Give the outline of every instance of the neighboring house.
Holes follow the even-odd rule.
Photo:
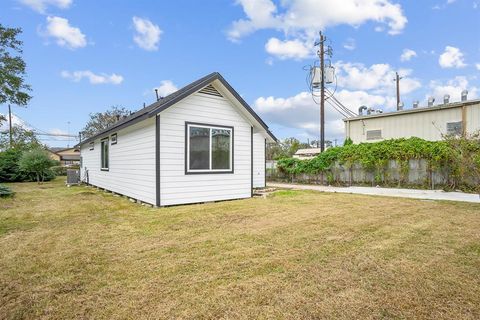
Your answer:
[[[80,150],[77,148],[51,148],[47,150],[49,153],[50,157],[54,160],[59,161],[61,166],[67,166],[65,167],[74,166],[78,166],[80,163]]]
[[[346,134],[346,138],[350,137],[354,143],[369,142],[374,142],[386,139],[416,137],[431,141],[442,140],[443,135],[460,135],[465,133],[470,134],[474,133],[480,129],[480,100],[472,100],[452,103],[446,103],[434,106],[408,109],[399,111],[384,113],[375,113],[344,119]]]
[[[265,187],[265,159],[266,143],[277,141],[266,125],[250,107],[219,73],[213,73],[200,79],[121,120],[104,131],[79,143],[81,154],[81,177],[84,182],[157,206],[162,206],[245,198],[251,197],[255,187]]]
[[[293,158],[302,159],[311,159],[320,154],[320,148],[308,148],[304,149],[299,149],[293,156]]]

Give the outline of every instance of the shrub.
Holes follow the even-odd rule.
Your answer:
[[[21,172],[18,164],[22,154],[21,150],[16,149],[12,148],[14,149],[9,149],[0,153],[0,182],[9,182],[24,181],[27,177]]]
[[[14,195],[14,192],[9,187],[4,185],[0,185],[0,197],[10,197]]]
[[[67,174],[67,167],[61,166],[54,166],[50,168],[55,176],[66,176]]]
[[[52,179],[56,176],[50,168],[58,164],[58,162],[51,159],[46,151],[42,149],[35,149],[28,151],[24,152],[21,157],[19,162],[19,166],[20,170],[31,177],[34,177],[37,182],[47,181]]]

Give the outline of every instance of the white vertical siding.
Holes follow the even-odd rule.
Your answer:
[[[476,104],[476,105],[467,106],[466,111],[466,115],[467,121],[466,128],[468,133],[473,134],[478,131],[480,131],[480,104]]]
[[[156,184],[155,169],[155,118],[152,118],[112,133],[117,133],[117,144],[109,146],[109,171],[101,171],[101,146],[100,142],[105,136],[95,140],[94,150],[90,151],[88,142],[81,147],[82,164],[81,173],[83,178],[85,171],[88,170],[89,183],[96,186],[134,198],[151,204],[155,204],[156,195],[155,182]]]
[[[160,115],[160,200],[161,206],[180,204],[244,198],[251,197],[251,126],[228,100],[224,98],[196,93],[186,98],[164,111]],[[207,174],[185,174],[185,122],[192,122],[216,125],[230,126],[234,127],[234,173]]]
[[[446,127],[448,122],[453,122],[462,121],[462,107],[448,108],[429,111],[399,114],[392,116],[374,117],[346,122],[346,134],[350,136],[354,143],[369,142],[375,142],[380,140],[366,140],[366,132],[370,130],[382,130],[382,139],[417,137],[427,140],[433,141],[442,140],[442,134],[446,134]],[[467,131],[470,133],[480,129],[479,116],[480,105],[475,105],[467,106]]]
[[[265,136],[260,133],[255,133],[253,136],[253,188],[261,188],[265,187]]]

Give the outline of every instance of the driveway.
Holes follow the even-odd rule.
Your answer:
[[[307,190],[312,190],[324,192],[333,192],[357,194],[384,196],[409,198],[435,200],[439,200],[460,201],[465,202],[480,203],[480,196],[477,194],[473,194],[458,192],[446,192],[442,190],[430,190],[408,189],[373,187],[360,187],[356,186],[348,187],[338,187],[315,185],[292,184],[288,183],[283,183],[269,182],[266,186],[286,189]]]

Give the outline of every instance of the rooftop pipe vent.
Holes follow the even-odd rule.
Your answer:
[[[428,107],[432,107],[435,101],[435,98],[433,97],[429,97],[428,100]]]
[[[403,102],[399,102],[398,105],[397,110],[399,111],[403,110],[404,106],[404,103]]]
[[[419,107],[419,101],[417,100],[413,102],[413,108],[415,109]]]
[[[359,115],[363,115],[363,111],[367,110],[367,107],[363,105],[364,106],[359,107],[358,111]]]
[[[449,94],[445,94],[444,97],[444,104],[448,104],[450,99],[450,95]]]
[[[461,93],[461,100],[462,102],[467,101],[468,91],[469,90],[463,90]]]

